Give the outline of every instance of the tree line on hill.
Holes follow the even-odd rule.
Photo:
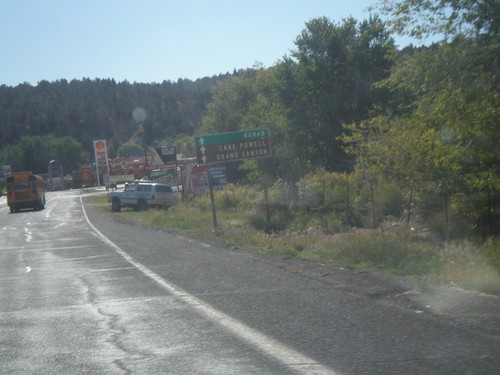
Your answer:
[[[176,82],[165,81],[159,84],[149,84],[122,82],[116,82],[112,79],[86,79],[68,81],[63,79],[53,82],[41,81],[35,86],[21,84],[15,87],[0,86],[0,139],[1,161],[14,165],[18,169],[46,170],[46,165],[26,165],[23,158],[18,158],[13,147],[34,141],[28,138],[52,136],[57,138],[70,137],[81,144],[82,155],[76,152],[75,158],[69,159],[52,147],[46,147],[51,158],[64,160],[66,165],[77,170],[78,164],[90,161],[93,155],[92,141],[96,139],[106,139],[111,157],[116,155],[119,147],[128,142],[140,142],[141,146],[150,145],[155,142],[172,141],[179,134],[192,135],[200,120],[211,97],[211,92],[216,82],[223,79],[229,75],[221,75],[210,78],[204,78],[194,81],[180,79]],[[39,159],[35,154],[34,159]]]
[[[470,225],[486,219],[490,233],[498,226],[500,203],[499,60],[499,2],[398,0],[380,2],[375,10],[389,21],[383,22],[377,14],[362,22],[349,18],[337,24],[325,17],[310,20],[295,41],[295,49],[270,69],[258,66],[215,77],[156,84],[146,84],[96,80],[41,82],[36,86],[0,87],[0,163],[34,163],[38,158],[17,158],[24,152],[34,152],[33,137],[70,137],[82,146],[78,151],[81,163],[91,154],[91,139],[105,138],[108,142],[112,156],[123,143],[134,142],[144,147],[172,143],[187,156],[194,156],[192,135],[266,128],[270,128],[273,157],[265,160],[244,162],[247,181],[256,180],[265,185],[277,180],[292,184],[317,171],[355,174],[371,187],[389,180],[405,191],[409,209],[424,196],[438,197],[443,203],[445,213],[460,212]],[[428,47],[396,49],[392,36],[394,32],[423,37],[437,33],[447,38]],[[21,164],[24,170],[31,165]]]

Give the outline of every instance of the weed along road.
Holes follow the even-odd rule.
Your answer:
[[[73,191],[48,193],[46,208],[38,211],[25,210],[10,215],[3,196],[0,206],[0,374],[354,374],[497,374],[500,369],[500,329],[489,330],[432,313],[432,306],[421,305],[405,287],[392,278],[373,272],[359,272],[340,268],[324,269],[235,249],[231,250],[178,235],[121,223],[111,218],[121,215],[102,211],[88,202],[87,193]],[[487,302],[498,307],[498,300],[491,298]]]

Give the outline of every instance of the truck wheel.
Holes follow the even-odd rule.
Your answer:
[[[119,198],[115,197],[113,197],[112,200],[112,204],[111,208],[113,212],[120,212],[121,208],[121,202]]]
[[[140,199],[137,204],[137,210],[140,212],[147,211],[148,207],[147,203],[144,199]]]
[[[44,208],[44,204],[43,199],[40,198],[39,200],[34,207],[34,210],[39,211],[37,210],[42,210]]]

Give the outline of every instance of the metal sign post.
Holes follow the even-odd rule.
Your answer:
[[[210,169],[207,169],[207,173],[208,181],[209,191],[211,202],[212,217],[213,221],[213,226],[215,230],[217,227],[217,223],[216,212],[214,196],[213,191],[213,186],[211,174],[209,170]]]

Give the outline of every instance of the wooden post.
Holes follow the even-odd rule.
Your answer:
[[[350,230],[351,226],[351,222],[350,217],[351,217],[350,212],[350,191],[349,193],[350,186],[348,178],[350,177],[346,177],[346,222],[349,227]]]
[[[448,244],[449,240],[449,219],[448,204],[449,206],[448,199],[448,194],[445,194],[444,198],[445,210],[445,240]]]
[[[411,214],[412,207],[412,203],[413,187],[410,191],[409,202],[408,211],[407,226],[407,230],[411,229],[410,228]]]
[[[373,224],[373,228],[377,228],[376,218],[375,207],[374,192],[373,185],[373,181],[370,181],[370,189],[372,205]]]
[[[212,183],[212,179],[209,166],[207,164],[207,173],[209,189],[210,196],[211,202],[211,208],[212,212],[213,224],[214,229],[218,228],[217,227],[217,223],[216,212],[214,196],[213,191]]]

